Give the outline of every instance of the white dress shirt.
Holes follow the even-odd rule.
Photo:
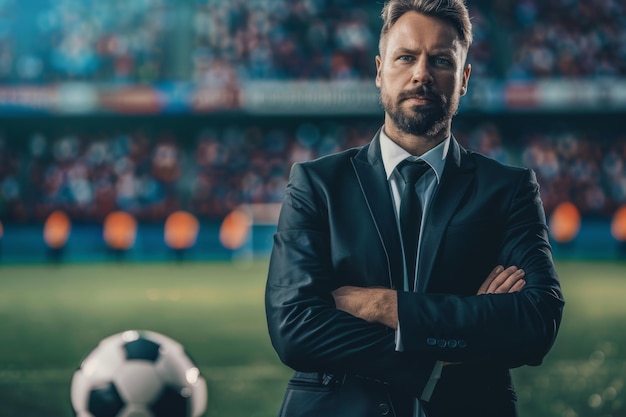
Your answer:
[[[431,168],[417,181],[416,190],[423,211],[417,259],[416,276],[408,278],[406,268],[404,274],[404,290],[408,291],[410,278],[412,280],[416,289],[419,278],[419,248],[424,225],[427,221],[429,205],[438,186],[444,170],[446,157],[450,146],[450,136],[435,147],[419,157],[413,156],[394,142],[385,134],[383,129],[380,134],[380,140],[381,154],[388,181],[393,198],[398,229],[400,233],[399,216],[401,194],[405,185],[400,174],[396,168],[403,160],[408,159],[414,161],[423,159]],[[435,366],[428,382],[420,398],[425,401],[429,400],[441,374],[443,363],[438,361]],[[402,351],[403,347],[400,327],[398,323],[398,328],[396,332],[396,350]],[[414,417],[422,417],[424,414],[418,398],[414,410]]]

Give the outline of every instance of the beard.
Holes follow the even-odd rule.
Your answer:
[[[400,92],[395,100],[387,94],[382,87],[380,91],[380,101],[383,108],[398,129],[407,134],[418,136],[434,137],[449,125],[450,120],[457,112],[460,99],[460,95],[455,95],[449,99],[442,94],[438,94],[430,87],[423,85],[412,90]],[[407,99],[415,97],[424,97],[429,99],[430,103],[423,105],[417,105],[406,108],[401,107],[401,103]]]

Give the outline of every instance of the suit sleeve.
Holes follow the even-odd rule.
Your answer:
[[[322,191],[315,188],[307,173],[304,165],[296,164],[292,169],[274,240],[266,288],[266,312],[270,338],[281,360],[287,365],[298,371],[307,371],[356,374],[376,378],[394,384],[410,388],[413,394],[421,393],[433,367],[434,360],[417,359],[412,355],[408,355],[395,351],[394,332],[381,325],[372,324],[336,309],[331,292],[337,286],[337,279],[334,275],[331,259],[331,248],[327,220],[328,212]]]
[[[540,364],[555,340],[561,319],[564,302],[552,258],[544,212],[535,175],[531,170],[524,170],[508,205],[502,243],[498,256],[498,262],[505,266],[515,265],[525,270],[526,285],[521,292],[508,294],[493,294],[464,297],[459,295],[398,293],[399,320],[403,330],[403,340],[405,351],[422,354],[433,353],[441,360],[452,362],[488,361],[492,363],[500,363],[511,368],[527,364],[536,365]]]

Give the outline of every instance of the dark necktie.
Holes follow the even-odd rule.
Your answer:
[[[405,185],[401,197],[400,212],[399,216],[400,220],[401,235],[405,254],[405,262],[410,291],[413,291],[415,279],[417,253],[422,215],[422,208],[416,190],[415,186],[420,177],[429,169],[429,165],[422,160],[414,161],[405,160],[397,167],[404,181]]]

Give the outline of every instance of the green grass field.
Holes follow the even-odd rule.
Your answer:
[[[128,329],[148,329],[163,333],[183,343],[207,379],[209,391],[208,417],[268,417],[276,415],[290,371],[279,362],[270,345],[266,330],[263,302],[266,262],[238,264],[223,263],[81,264],[54,266],[0,266],[0,335],[0,417],[72,417],[69,395],[71,375],[82,359],[102,337]],[[516,369],[515,373],[522,417],[626,417],[626,263],[558,262],[558,268],[567,302],[561,333],[554,348],[541,367]]]

